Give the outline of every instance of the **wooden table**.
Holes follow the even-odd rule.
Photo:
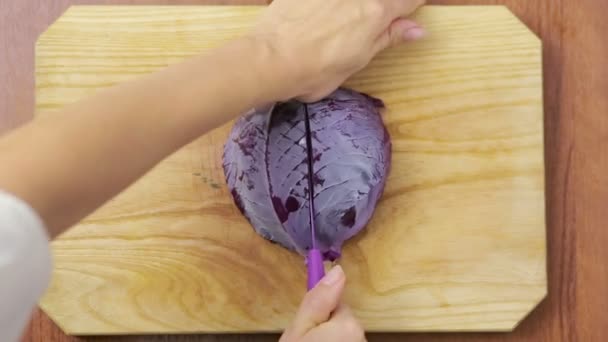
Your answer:
[[[603,179],[608,167],[608,22],[604,17],[608,10],[608,0],[429,0],[434,4],[506,4],[544,41],[547,190],[549,261],[549,296],[513,334],[444,334],[371,335],[367,338],[371,341],[602,341],[608,339],[608,247],[608,229],[602,225],[608,201],[608,181]],[[166,1],[108,0],[104,1],[38,0],[2,0],[0,4],[0,131],[7,131],[31,119],[34,106],[34,40],[70,3],[178,4],[265,4],[264,0],[219,1],[189,0]],[[84,340],[97,341],[277,341],[277,336],[204,336],[112,337],[79,339],[64,335],[44,313],[36,311],[23,341],[63,342]]]

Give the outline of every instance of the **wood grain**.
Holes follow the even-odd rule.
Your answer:
[[[543,39],[545,77],[544,81],[547,182],[549,269],[549,297],[512,334],[370,334],[369,341],[602,341],[608,339],[608,332],[605,323],[605,278],[593,269],[604,267],[608,255],[606,231],[603,227],[604,217],[596,208],[607,201],[606,181],[597,178],[580,191],[572,190],[585,179],[607,168],[605,146],[607,106],[604,101],[608,88],[601,80],[608,80],[607,70],[603,67],[608,55],[608,47],[601,43],[608,33],[608,27],[600,21],[606,11],[605,0],[562,0],[540,1],[502,0],[430,0],[431,3],[452,4],[506,4]],[[24,0],[20,1],[0,1],[0,126],[0,130],[5,130],[29,119],[33,112],[33,47],[36,36],[74,0]],[[277,341],[277,336],[200,336],[81,338],[70,337],[63,334],[45,314],[37,311],[23,341],[65,342],[78,340],[105,341]],[[585,163],[566,163],[573,140],[574,126],[582,119],[595,123],[591,132],[583,132],[588,137],[579,140],[571,149],[572,154],[582,153],[590,159]],[[190,1],[197,4],[242,3],[246,1],[200,1]],[[89,1],[100,3],[133,3],[127,0]],[[158,4],[185,2],[159,0],[146,2]],[[566,188],[565,174],[572,175]],[[578,220],[572,218],[575,203]],[[585,108],[584,112],[576,109],[580,107]],[[586,229],[580,229],[582,221]]]
[[[541,42],[504,7],[425,7],[415,16],[430,32],[428,40],[383,52],[368,68],[348,81],[347,85],[383,99],[388,109],[384,117],[393,141],[393,166],[383,198],[367,230],[346,246],[341,262],[351,281],[345,297],[368,331],[510,331],[546,294],[546,269],[541,58]],[[286,327],[304,293],[303,259],[256,236],[233,204],[223,181],[221,155],[230,124],[205,136],[169,157],[134,185],[53,243],[55,270],[50,289],[40,304],[67,333],[81,334],[278,331]],[[85,7],[72,7],[39,38],[36,47],[37,110],[44,116],[99,89],[163,68],[237,36],[252,25],[260,7]]]

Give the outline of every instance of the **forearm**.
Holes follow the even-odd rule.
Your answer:
[[[119,192],[169,154],[200,135],[218,126],[254,106],[279,99],[277,75],[267,70],[269,52],[251,40],[239,40],[207,55],[198,57],[141,79],[102,91],[91,98],[67,107],[60,112],[42,116],[0,141],[0,187],[24,199],[37,210],[49,228],[52,237],[58,235],[62,230],[78,221]]]

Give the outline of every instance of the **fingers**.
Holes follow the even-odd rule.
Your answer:
[[[380,35],[375,45],[375,53],[376,53],[390,46],[395,46],[408,41],[414,41],[420,39],[426,35],[426,31],[414,21],[407,19],[399,18],[391,23],[387,30]]]
[[[385,12],[390,23],[389,27],[381,34],[377,40],[374,51],[375,54],[388,47],[398,45],[404,42],[417,40],[421,38],[425,35],[425,30],[415,22],[405,18],[411,14],[426,2],[425,0],[381,0],[386,7]]]
[[[317,286],[307,293],[295,318],[292,327],[285,333],[294,336],[302,336],[312,329],[329,320],[333,312],[338,306],[340,302],[345,283],[345,276],[341,266],[335,266],[317,285]]]
[[[324,323],[317,328],[311,331],[305,336],[311,341],[354,341],[356,342],[365,341],[365,334],[363,329],[350,309],[345,304],[340,304],[333,314],[331,318],[328,322]]]
[[[280,341],[342,341],[365,342],[365,334],[363,329],[350,309],[345,305],[341,303],[341,298],[345,283],[345,276],[340,266],[336,266],[324,277],[318,285],[305,296],[299,311],[292,327],[285,332]]]

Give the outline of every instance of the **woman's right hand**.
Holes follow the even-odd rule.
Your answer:
[[[327,95],[337,88],[349,77],[366,66],[377,53],[390,46],[417,39],[424,35],[424,30],[413,21],[405,18],[425,2],[424,0],[276,0],[264,11],[251,36],[270,48],[271,54],[272,73],[278,76],[281,84],[279,97],[284,100],[295,97],[307,101],[317,100]]]
[[[366,341],[363,329],[349,308],[340,301],[345,285],[345,274],[340,266],[335,266],[313,289],[306,294],[292,324],[281,337],[280,342],[297,342],[338,341],[357,342]]]

